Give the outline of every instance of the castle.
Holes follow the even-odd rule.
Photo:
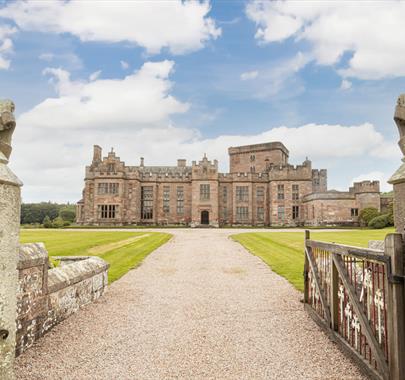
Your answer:
[[[360,211],[366,207],[374,207],[380,210],[380,190],[378,181],[365,181],[356,183],[347,191],[327,191],[327,170],[312,169],[312,163],[307,159],[300,165],[294,166],[289,163],[289,150],[280,142],[266,143],[229,148],[230,166],[230,173],[218,173],[218,160],[211,161],[204,155],[203,159],[188,166],[185,159],[179,159],[176,166],[146,166],[142,157],[139,166],[128,166],[111,150],[106,157],[102,157],[102,147],[95,146],[91,165],[86,167],[85,183],[83,198],[77,205],[77,223],[83,225],[162,225],[215,226],[240,225],[253,226],[356,225]]]

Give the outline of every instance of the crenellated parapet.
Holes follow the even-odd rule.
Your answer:
[[[212,161],[208,160],[207,156],[205,154],[203,158],[203,159],[197,163],[196,161],[192,161],[192,179],[200,180],[204,179],[209,180],[217,179],[218,177],[218,161],[216,160]]]
[[[268,170],[269,180],[312,180],[312,166],[309,160],[300,165],[271,165]]]
[[[365,180],[367,181],[355,182],[354,182],[352,187],[348,188],[351,193],[359,194],[364,193],[380,193],[380,182],[378,181],[373,181]]]

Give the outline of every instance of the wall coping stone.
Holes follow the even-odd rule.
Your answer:
[[[384,240],[371,240],[368,242],[368,246],[369,248],[381,251],[384,251],[385,247],[385,244]]]
[[[48,289],[49,293],[52,293],[82,281],[95,275],[104,272],[108,270],[109,264],[99,257],[93,256],[70,264],[49,270],[48,275]]]
[[[48,264],[48,254],[45,247],[44,243],[30,243],[26,244],[21,244],[19,247],[17,269],[21,270],[37,266]]]

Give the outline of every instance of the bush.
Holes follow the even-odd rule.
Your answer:
[[[371,220],[368,225],[370,228],[377,229],[381,229],[386,227],[390,225],[390,220],[389,222],[390,216],[389,214],[385,214],[376,217]]]
[[[52,225],[55,228],[60,228],[64,227],[64,225],[65,221],[60,217],[58,217],[53,220]]]
[[[67,221],[71,223],[75,221],[76,217],[75,207],[73,206],[69,206],[62,208],[59,212],[59,217],[60,217],[65,221]]]
[[[48,217],[50,216],[46,216],[43,221],[43,224],[44,228],[52,228],[53,226],[53,224],[50,218]]]
[[[360,223],[364,226],[368,226],[371,220],[379,216],[381,216],[380,215],[379,211],[375,208],[371,207],[367,208],[365,208],[360,212],[359,219]]]

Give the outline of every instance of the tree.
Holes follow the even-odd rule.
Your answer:
[[[377,209],[372,207],[367,207],[369,208],[365,208],[360,212],[359,219],[360,223],[364,226],[368,226],[370,221],[374,218],[380,215],[380,213]]]
[[[68,206],[61,208],[59,212],[59,217],[60,217],[65,221],[71,222],[71,223],[75,221],[76,217],[75,207],[73,206]]]
[[[45,217],[48,216],[52,221],[59,216],[65,220],[71,222],[75,220],[75,206],[67,204],[59,204],[47,202],[42,202],[39,203],[22,204],[21,209],[21,224],[43,224]]]

